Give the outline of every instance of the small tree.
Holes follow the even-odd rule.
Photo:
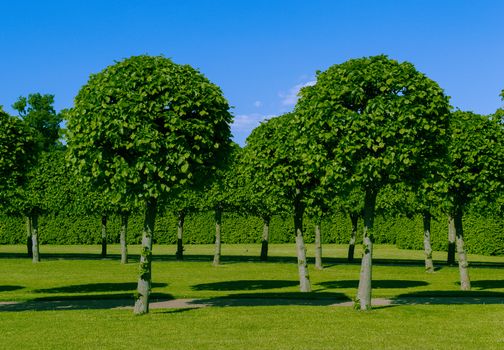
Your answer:
[[[456,247],[458,256],[460,275],[461,290],[470,290],[470,280],[468,270],[468,264],[464,246],[464,239],[462,219],[464,212],[469,204],[475,200],[493,202],[502,192],[504,184],[504,130],[498,119],[479,115],[469,112],[457,111],[451,114],[450,120],[451,140],[449,148],[450,166],[446,178],[448,188],[447,205],[448,214],[453,223],[453,229],[456,240]]]
[[[336,65],[317,75],[317,83],[313,86],[303,88],[296,109],[299,128],[310,134],[311,145],[305,149],[307,160],[312,164],[319,162],[325,167],[325,174],[321,181],[328,186],[337,187],[339,193],[347,193],[357,187],[364,195],[364,218],[363,241],[364,248],[356,307],[365,311],[371,307],[372,231],[375,214],[376,198],[381,188],[390,183],[400,182],[415,183],[437,162],[441,162],[445,153],[445,142],[449,107],[447,98],[437,84],[419,72],[409,62],[399,63],[384,56],[376,56],[367,58],[355,59]]]
[[[286,114],[269,120],[252,131],[251,135],[247,139],[243,157],[249,168],[255,171],[254,191],[263,196],[272,188],[277,189],[279,194],[290,204],[293,213],[300,285],[301,292],[310,292],[311,288],[306,258],[306,251],[304,242],[303,217],[305,210],[307,195],[318,185],[317,176],[319,170],[312,164],[308,164],[302,156],[301,149],[309,146],[309,140],[297,132],[302,130],[293,127],[293,114]]]
[[[32,151],[36,148],[32,131],[22,120],[11,116],[4,112],[2,106],[0,106],[0,208],[7,211],[12,210],[12,202],[16,197],[16,189],[23,185],[26,179],[26,174],[34,162],[34,155]]]
[[[241,157],[238,171],[239,173],[238,177],[241,181],[237,187],[237,200],[242,211],[246,213],[260,218],[263,222],[263,227],[261,239],[260,261],[268,261],[268,255],[270,235],[270,224],[271,220],[274,215],[281,215],[290,212],[289,204],[282,195],[282,188],[270,183],[266,191],[262,186],[264,186],[263,179],[256,174],[257,169],[243,157]]]
[[[233,143],[226,166],[216,172],[214,181],[203,190],[204,194],[202,200],[202,210],[210,210],[214,212],[215,226],[215,245],[213,263],[214,267],[220,265],[221,261],[222,231],[222,216],[225,211],[235,211],[238,207],[238,183],[239,183],[237,167],[241,152],[241,148],[237,144]]]
[[[21,97],[11,106],[18,112],[19,116],[32,131],[36,145],[31,151],[35,159],[34,165],[36,166],[43,154],[50,152],[56,147],[62,147],[59,142],[60,132],[60,124],[62,120],[62,115],[56,112],[53,106],[54,102],[54,95],[46,94],[35,93],[27,95],[29,97]],[[27,239],[28,255],[33,257],[33,247],[36,247],[37,252],[33,259],[34,262],[39,261],[38,252],[39,243],[32,240],[38,238],[37,232],[38,228],[38,216],[43,205],[39,200],[45,195],[34,192],[34,189],[48,179],[37,179],[38,174],[45,169],[43,164],[40,168],[33,169],[30,173],[30,182],[36,183],[28,189],[26,188],[19,193],[23,195],[17,199],[19,199],[17,207],[26,216],[27,228]],[[42,186],[38,189],[43,192],[46,188]],[[30,195],[39,198],[29,198]]]
[[[228,152],[229,146],[231,116],[228,111],[229,107],[219,88],[211,83],[200,73],[187,65],[178,65],[163,57],[137,56],[119,62],[90,77],[88,83],[79,91],[68,121],[68,142],[72,162],[84,176],[92,178],[95,186],[100,186],[113,202],[119,204],[131,201],[143,204],[145,209],[139,279],[134,312],[138,314],[148,313],[151,276],[152,243],[158,201],[166,199],[172,191],[189,183],[203,183],[209,180]]]

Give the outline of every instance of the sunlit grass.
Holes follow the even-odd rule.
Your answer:
[[[324,270],[319,271],[310,266],[310,276],[314,292],[309,294],[298,294],[297,275],[294,245],[271,245],[269,262],[258,262],[258,245],[224,245],[222,250],[224,257],[222,266],[216,267],[211,266],[212,245],[186,246],[186,260],[174,261],[175,246],[154,246],[155,260],[153,264],[153,293],[156,298],[193,298],[252,297],[335,298],[354,299],[356,291],[360,266],[358,262],[351,264],[345,263],[346,247],[342,245],[327,245],[324,250],[326,261]],[[99,246],[42,246],[42,262],[34,265],[29,259],[20,257],[24,252],[24,246],[0,246],[0,300],[30,300],[44,298],[130,298],[135,290],[137,275],[138,246],[130,247],[131,263],[122,266],[118,261],[119,246],[111,245],[108,250],[111,258],[101,259]],[[375,254],[376,263],[373,270],[373,297],[385,297],[390,298],[427,293],[431,295],[443,295],[447,292],[457,295],[483,295],[491,293],[504,293],[504,257],[469,256],[476,265],[469,269],[473,287],[473,294],[459,294],[458,268],[441,264],[447,254],[439,253],[438,270],[432,274],[424,273],[421,251],[404,251],[391,246],[376,245]]]

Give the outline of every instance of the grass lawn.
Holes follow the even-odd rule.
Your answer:
[[[349,307],[290,305],[213,307],[198,309],[156,309],[146,316],[134,317],[131,310],[95,308],[41,311],[34,306],[38,300],[118,299],[131,298],[136,286],[139,246],[130,246],[131,262],[126,265],[119,264],[119,246],[110,245],[110,258],[100,259],[98,246],[41,246],[42,261],[36,265],[23,256],[25,248],[21,246],[0,246],[0,301],[20,301],[25,307],[15,313],[7,306],[0,305],[0,348],[13,349],[123,348],[128,347],[166,349],[402,349],[504,349],[504,304],[476,305],[403,305],[377,308],[370,312],[358,312]],[[186,246],[186,260],[174,261],[175,246],[154,246],[153,297],[162,299],[179,298],[193,298],[205,300],[219,300],[223,298],[306,298],[324,300],[349,300],[355,297],[360,267],[359,263],[345,263],[346,245],[324,245],[325,267],[321,272],[309,267],[313,293],[298,293],[297,270],[294,245],[287,244],[270,246],[270,262],[259,262],[257,257],[260,247],[256,245],[223,245],[223,265],[211,267],[212,245]],[[491,296],[504,299],[504,257],[469,256],[472,292],[459,293],[458,268],[444,265],[446,253],[435,253],[438,269],[433,275],[424,273],[422,251],[407,251],[384,245],[375,245],[373,275],[373,298],[384,297],[388,298],[426,296]],[[33,334],[42,335],[36,338],[40,343],[34,343]],[[308,256],[314,255],[309,246]]]

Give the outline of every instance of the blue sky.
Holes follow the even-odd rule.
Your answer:
[[[170,1],[109,1],[105,0],[63,1],[14,1],[0,0],[0,105],[13,114],[11,105],[20,96],[35,92],[55,94],[57,110],[71,107],[74,97],[91,73],[96,73],[115,61],[137,54],[163,55],[181,64],[189,64],[198,69],[221,88],[232,106],[235,119],[232,129],[236,141],[243,145],[245,138],[260,120],[292,110],[298,88],[313,81],[317,70],[326,70],[329,66],[354,58],[384,53],[400,61],[410,61],[422,72],[437,82],[451,98],[451,106],[484,114],[492,113],[504,104],[498,95],[504,87],[504,70],[502,65],[504,54],[502,16],[504,12],[504,1],[498,0],[436,0],[326,1],[318,0],[262,1],[200,1],[192,0]]]

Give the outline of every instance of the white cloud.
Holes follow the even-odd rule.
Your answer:
[[[263,106],[263,103],[262,102],[258,100],[259,101],[255,101],[254,104],[254,106],[257,108],[259,108]]]
[[[305,83],[298,84],[289,89],[288,92],[286,92],[282,91],[278,94],[281,99],[281,102],[282,106],[293,106],[297,103],[298,97],[299,99],[298,94],[301,88],[308,86],[312,86],[315,85],[316,81],[312,80]]]

